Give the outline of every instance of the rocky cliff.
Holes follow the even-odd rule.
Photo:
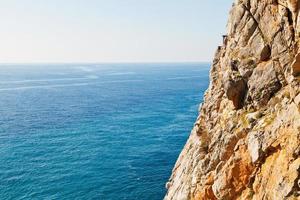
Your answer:
[[[200,114],[189,138],[174,168],[169,181],[166,185],[168,191],[165,197],[166,200],[204,199],[219,199],[223,200],[242,199],[268,199],[272,200],[295,199],[300,199],[300,81],[300,0],[236,0],[231,10],[227,28],[228,34],[224,36],[224,44],[217,49],[210,73],[211,81],[202,105],[199,109]]]

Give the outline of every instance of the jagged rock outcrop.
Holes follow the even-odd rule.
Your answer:
[[[300,0],[236,0],[231,10],[228,25],[228,35],[224,37],[224,44],[218,48],[214,58],[210,74],[211,81],[202,105],[199,110],[200,114],[188,140],[176,163],[169,181],[166,185],[168,191],[165,197],[166,200],[204,199],[218,199],[222,200],[243,199],[266,199],[271,200],[300,199],[300,14]]]

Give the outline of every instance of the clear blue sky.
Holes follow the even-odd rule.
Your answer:
[[[188,61],[211,61],[217,45],[221,43],[221,35],[225,33],[228,14],[233,1],[229,0],[0,0],[0,62],[119,62],[165,62]]]

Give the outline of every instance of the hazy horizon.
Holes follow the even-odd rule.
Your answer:
[[[19,65],[28,64],[33,65],[37,64],[54,65],[58,65],[62,64],[63,65],[69,65],[85,64],[89,65],[98,64],[175,64],[179,63],[177,64],[191,63],[189,64],[198,63],[209,64],[213,62],[211,61],[119,61],[95,62],[81,62],[83,61],[75,62],[37,62],[34,61],[30,62],[0,62],[0,65]]]
[[[151,0],[131,0],[123,1],[113,0],[109,1],[99,0],[91,0],[87,1],[79,0],[61,2],[57,0],[38,2],[31,0],[22,1],[12,0],[1,3],[0,16],[3,20],[0,23],[2,29],[0,33],[0,64],[17,64],[38,63],[55,64],[82,63],[86,64],[91,63],[187,63],[211,62],[215,50],[222,41],[222,36],[226,31],[225,26],[232,1],[226,0],[225,2],[219,0],[211,2],[192,0],[182,2]]]

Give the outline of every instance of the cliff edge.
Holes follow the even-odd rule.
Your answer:
[[[227,27],[228,35],[224,36],[223,46],[218,47],[210,72],[210,85],[204,98],[204,102],[199,109],[200,114],[188,140],[176,163],[169,181],[166,185],[168,191],[164,200],[209,199],[231,200],[236,199],[268,199],[272,200],[295,199],[300,199],[300,73],[300,0],[236,0],[231,10]]]

